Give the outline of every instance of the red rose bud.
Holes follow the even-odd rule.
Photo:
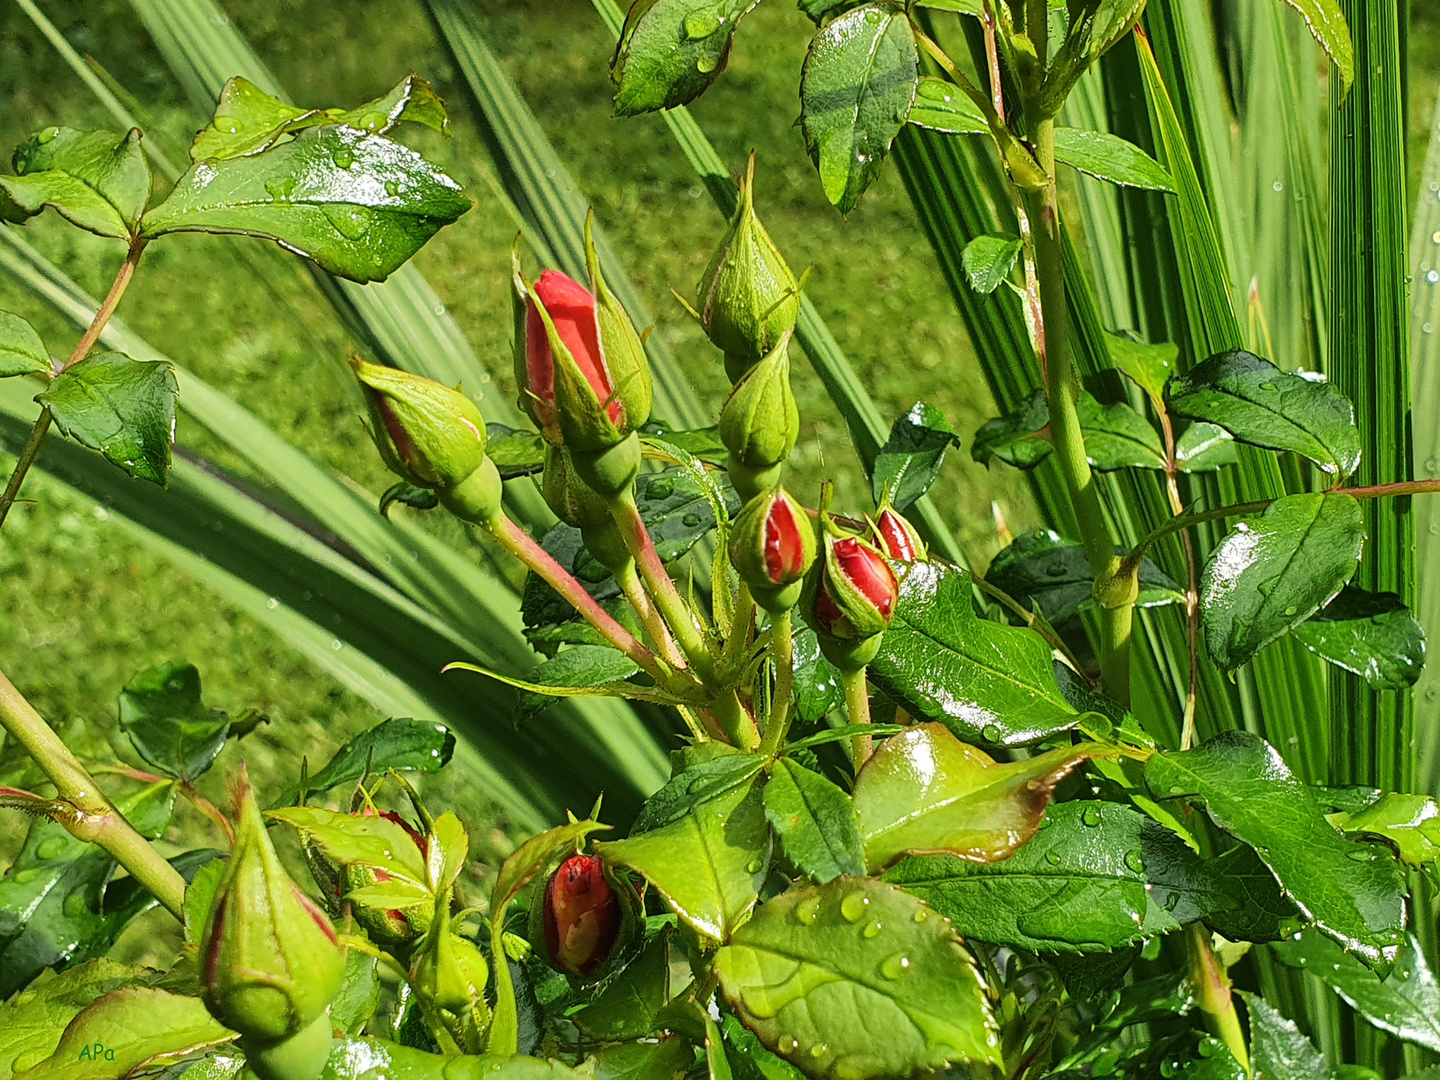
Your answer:
[[[485,524],[500,510],[501,482],[493,464],[486,458],[486,425],[478,406],[465,394],[428,379],[393,368],[370,364],[353,355],[349,362],[361,386],[370,413],[372,437],[388,467],[411,484],[437,491],[444,506],[466,520]]]
[[[735,520],[731,535],[729,552],[732,563],[760,606],[772,613],[788,610],[798,601],[804,576],[814,561],[816,548],[814,529],[803,507],[781,488],[757,496],[747,503]]]
[[[557,270],[545,270],[533,287],[526,287],[519,265],[518,251],[513,254],[516,315],[515,375],[521,390],[520,405],[532,416],[551,445],[564,445],[577,454],[598,454],[615,445],[648,420],[652,395],[650,374],[643,347],[631,321],[605,285],[593,241],[593,214],[586,223],[586,255],[591,284],[590,290]]]
[[[800,303],[797,283],[781,254],[754,212],[753,199],[755,156],[752,152],[740,188],[739,203],[727,235],[708,266],[699,285],[696,299],[701,321],[711,342],[725,353],[726,370],[733,383],[739,380],[778,343],[782,335],[795,329]]]
[[[326,1009],[340,988],[345,968],[344,951],[328,918],[295,884],[279,861],[250,788],[242,779],[238,829],[232,854],[216,890],[199,942],[201,995],[213,1017],[239,1034],[255,1069],[265,1079],[284,1074],[292,1080],[308,1080],[319,1073],[330,1050],[330,1030]],[[269,1070],[272,1057],[288,1071],[282,1074]]]
[[[558,970],[581,975],[589,974],[607,959],[620,933],[622,918],[621,903],[604,874],[602,860],[595,856],[577,854],[563,862],[546,887],[544,901],[544,935],[550,963]]]
[[[878,650],[883,631],[888,627],[898,598],[898,582],[884,554],[860,538],[839,533],[826,515],[821,515],[824,535],[824,556],[807,580],[806,593],[802,600],[802,614],[817,633],[824,655],[841,670],[857,670],[869,662]]]
[[[907,563],[926,560],[928,551],[916,528],[902,515],[885,504],[873,522],[873,531],[887,555],[896,562]]]
[[[719,426],[720,439],[730,452],[728,472],[737,491],[746,502],[777,485],[784,461],[793,449],[799,434],[799,413],[789,380],[788,346],[790,335],[788,330],[767,356],[736,386],[722,410]]]

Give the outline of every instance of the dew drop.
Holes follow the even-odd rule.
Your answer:
[[[795,909],[796,919],[805,925],[813,925],[817,920],[821,904],[820,896],[811,896],[801,901]]]
[[[38,133],[35,138],[36,143],[42,145],[49,143],[59,134],[59,128],[55,126],[51,126]]]
[[[701,40],[710,36],[719,30],[721,23],[714,10],[703,9],[692,13],[683,20],[683,28],[687,40]]]
[[[355,158],[354,153],[346,148],[342,148],[335,151],[333,155],[333,160],[336,166],[341,169],[348,169],[354,164]]]
[[[981,732],[982,736],[987,742],[996,743],[1000,742],[1003,737],[1003,733],[999,727],[995,725],[987,725]]]
[[[373,216],[367,208],[337,204],[328,204],[323,207],[325,215],[335,229],[345,238],[357,242],[363,238],[373,222]]]
[[[295,189],[296,183],[294,177],[274,177],[264,182],[265,189],[272,198],[279,202],[284,202],[289,200]]]
[[[863,931],[863,936],[867,939],[872,939],[878,936],[883,929],[883,925],[878,919],[866,925]]]
[[[658,478],[648,482],[644,496],[647,500],[658,501],[667,499],[673,494],[674,482],[668,478]]]
[[[758,874],[764,865],[759,859],[755,859],[747,864],[747,872],[751,874]]]
[[[280,604],[279,598],[271,596],[267,600],[266,605],[269,610],[276,610]]]
[[[1048,863],[1053,866],[1058,866],[1061,861],[1060,854],[1053,852],[1047,852],[1045,857],[1047,862]]]
[[[1093,803],[1086,806],[1082,814],[1082,823],[1088,827],[1096,827],[1101,823],[1102,817],[1102,810],[1098,804]]]
[[[67,896],[63,904],[63,910],[69,917],[76,918],[84,916],[89,910],[86,897],[82,890],[77,889]]]
[[[818,1043],[809,1050],[810,1056],[818,1060],[826,1055],[829,1049],[827,1044],[822,1043]]]
[[[18,884],[24,884],[35,879],[41,872],[39,868],[32,867],[14,873],[11,879]]]
[[[840,907],[842,916],[851,923],[859,922],[863,918],[870,903],[870,898],[861,892],[853,892],[848,894],[842,899]]]
[[[699,58],[696,63],[696,67],[697,71],[703,74],[708,74],[716,70],[718,66],[718,59],[710,55],[706,55]]]
[[[882,975],[889,979],[896,979],[910,967],[910,959],[902,954],[895,954],[882,961],[881,970]]]
[[[397,182],[393,181],[386,181],[384,185],[384,189],[387,195],[391,197],[396,197],[399,193],[399,186]]]
[[[692,512],[684,515],[682,519],[683,524],[688,528],[695,528],[701,525],[702,519],[700,515]]]
[[[1137,874],[1144,872],[1144,862],[1143,857],[1139,849],[1131,849],[1125,853],[1123,861],[1128,869]]]
[[[915,912],[914,921],[918,924],[923,923],[928,920],[929,914],[928,909],[920,908]]]

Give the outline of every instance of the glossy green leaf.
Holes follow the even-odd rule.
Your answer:
[[[50,979],[36,983],[22,996],[18,995],[0,1004],[0,1080],[9,1080],[17,1072],[23,1072],[52,1054],[66,1026],[80,1011],[102,995],[117,989],[147,985],[154,977],[153,971],[121,964],[113,960],[101,958],[67,969]]]
[[[1343,92],[1347,92],[1353,83],[1356,75],[1353,43],[1342,7],[1336,0],[1283,0],[1301,14],[1312,35],[1335,65],[1342,82]]]
[[[802,1075],[794,1066],[769,1051],[751,1031],[732,1013],[726,1011],[722,1013],[721,1025],[726,1041],[735,1051],[733,1055],[736,1080],[800,1080]]]
[[[1360,436],[1351,402],[1325,380],[1286,372],[1268,361],[1240,349],[1216,355],[1170,381],[1166,389],[1166,404],[1176,415],[1214,423],[1230,431],[1237,440],[1274,450],[1293,451],[1315,462],[1325,472],[1346,478],[1360,462]]]
[[[716,955],[714,966],[727,1001],[764,1045],[815,1078],[842,1076],[860,1080],[940,1068],[951,1062],[999,1063],[999,1040],[978,975],[954,930],[919,899],[874,879],[858,878],[789,891],[764,904]]]
[[[143,759],[167,776],[192,780],[206,772],[224,746],[230,727],[229,718],[223,711],[204,708],[201,697],[201,680],[198,670],[191,664],[168,663],[135,675],[119,696],[120,724]]]
[[[1249,1015],[1251,1067],[1256,1080],[1334,1080],[1335,1074],[1328,1061],[1292,1020],[1288,1019],[1257,995],[1240,991]]]
[[[1424,632],[1414,615],[1394,593],[1371,593],[1348,585],[1324,607],[1294,629],[1294,636],[1307,647],[1331,663],[1364,678],[1367,684],[1374,690],[1401,690],[1414,685],[1420,676],[1425,662],[1426,642]]]
[[[951,134],[989,134],[989,127],[984,115],[971,98],[948,80],[933,76],[922,76],[917,82],[914,100],[907,118],[908,122],[917,126]]]
[[[280,807],[267,812],[267,817],[290,825],[300,831],[331,860],[342,865],[363,863],[384,871],[389,877],[426,888],[427,869],[424,857],[414,838],[398,823],[384,816],[355,816],[318,807]]]
[[[987,235],[976,238],[967,244],[962,254],[962,264],[970,286],[979,293],[986,294],[992,293],[1009,275],[1021,251],[1022,242],[1016,237]]]
[[[806,146],[819,171],[824,195],[843,213],[848,215],[877,174],[892,142],[910,114],[918,72],[918,52],[904,9],[887,2],[876,2],[843,13],[817,33],[811,43],[801,75],[801,124]]]
[[[1222,878],[1171,831],[1123,804],[1085,800],[1052,805],[1035,836],[1007,859],[984,864],[949,856],[903,859],[884,878],[920,896],[952,921],[962,937],[1039,952],[1079,953],[1109,951],[1171,930],[1237,904]]]
[[[1321,979],[1372,1024],[1407,1041],[1440,1053],[1440,986],[1414,936],[1408,937],[1399,951],[1394,969],[1382,978],[1327,939],[1308,930],[1297,938],[1270,945],[1278,958],[1287,965],[1302,968]]]
[[[632,836],[648,832],[679,821],[700,804],[713,799],[747,782],[758,774],[764,766],[764,760],[760,756],[728,753],[718,755],[685,768],[647,799],[631,830]]]
[[[1083,545],[1065,540],[1050,530],[1037,530],[1018,537],[996,555],[985,575],[986,581],[1028,607],[1034,605],[1049,622],[1057,623],[1093,606],[1093,576]],[[1184,590],[1150,560],[1144,559],[1139,570],[1139,592],[1135,602],[1138,607],[1152,607],[1184,602]]]
[[[1224,429],[1216,425],[1202,422],[1192,422],[1185,427],[1176,440],[1175,447],[1176,464],[1180,471],[1189,473],[1213,471],[1238,463],[1238,452],[1232,436]]]
[[[798,719],[805,723],[816,723],[843,701],[843,689],[839,672],[823,657],[814,631],[807,627],[800,630],[794,637],[794,705]]]
[[[1277,499],[1259,517],[1242,520],[1211,554],[1205,565],[1200,584],[1201,612],[1209,654],[1222,669],[1231,670],[1251,660],[1258,651],[1301,623],[1332,599],[1354,573],[1367,535],[1358,501],[1344,493],[1290,495]]]
[[[942,724],[925,722],[887,740],[878,747],[857,776],[853,796],[868,865],[873,872],[890,866],[905,854],[952,854],[977,862],[994,862],[1007,858],[1036,833],[1056,785],[1086,758],[1114,753],[1095,743],[1063,747],[1018,762],[998,763],[983,752],[960,741]]]
[[[1128,141],[1110,133],[1057,126],[1054,132],[1054,149],[1056,160],[1104,181],[1119,185],[1158,191],[1174,191],[1173,182],[1167,170],[1141,149]]]
[[[309,773],[307,783],[309,793],[318,794],[340,785],[360,781],[367,771],[374,777],[389,770],[435,772],[450,762],[456,747],[456,737],[445,725],[403,717],[389,719],[361,733],[342,746],[323,768]],[[289,805],[300,798],[299,787],[289,789],[276,800],[275,806]]]
[[[146,1066],[157,1066],[233,1040],[237,1036],[213,1019],[200,999],[148,987],[116,989],[95,1000],[71,1020],[50,1057],[15,1075],[17,1080],[117,1080]],[[94,1060],[93,1047],[97,1044],[105,1048],[100,1060]]]
[[[466,1055],[444,1056],[383,1039],[368,1037],[338,1038],[317,1080],[425,1080],[587,1080],[591,1073],[572,1068],[560,1062],[521,1055]]]
[[[1190,751],[1157,753],[1146,766],[1146,781],[1157,798],[1192,798],[1204,803],[1213,822],[1255,849],[1306,921],[1314,924],[1374,968],[1387,967],[1396,957],[1404,940],[1405,886],[1403,873],[1387,851],[1346,839],[1328,823],[1308,788],[1296,779],[1274,748],[1249,732],[1227,732]]]
[[[151,175],[141,144],[142,133],[136,128],[121,136],[102,131],[81,132],[68,128],[51,127],[39,132],[16,149],[13,160],[16,176],[0,176],[0,219],[21,222],[50,206],[75,225],[102,236],[125,239],[133,236],[151,193]]]
[[[794,866],[820,884],[844,875],[863,876],[866,871],[864,846],[855,809],[848,794],[823,776],[787,759],[777,761],[763,795],[766,816],[780,841],[785,855]]]
[[[706,1035],[705,1042],[706,1072],[707,1080],[734,1080],[733,1074],[720,1029],[712,1017],[707,1014],[704,1021]]]
[[[682,1080],[694,1062],[694,1053],[688,1041],[676,1034],[655,1042],[623,1043],[604,1047],[590,1060],[595,1080]]]
[[[607,684],[625,681],[640,669],[635,663],[616,649],[606,646],[581,644],[562,650],[529,673],[528,681],[534,684],[562,688],[602,688]],[[524,722],[535,718],[556,702],[556,697],[526,690],[517,700],[516,723]]]
[[[538,432],[511,428],[503,424],[489,423],[487,427],[486,455],[495,465],[503,480],[507,480],[537,473],[543,470],[545,455],[545,441]]]
[[[1165,456],[1160,437],[1152,425],[1131,406],[1123,401],[1102,406],[1091,394],[1082,392],[1078,402],[1078,410],[1087,458],[1094,469],[1106,471],[1127,467],[1165,469]]]
[[[1020,468],[1030,468],[1038,464],[1052,452],[1053,447],[1048,438],[1049,410],[1044,391],[1038,388],[1030,394],[1015,412],[986,421],[976,433],[971,450],[974,460],[982,464],[989,464],[992,457],[998,457],[1003,461]]]
[[[1285,896],[1278,881],[1253,848],[1245,844],[1239,844],[1209,861],[1210,869],[1240,901],[1236,907],[1211,912],[1205,919],[1208,926],[1232,941],[1269,942],[1293,936],[1302,925],[1297,908]]]
[[[1416,869],[1430,867],[1432,874],[1440,873],[1440,817],[1440,808],[1433,797],[1412,794],[1392,793],[1384,795],[1370,805],[1350,813],[1342,813],[1331,818],[1332,824],[1346,832],[1369,837],[1379,837],[1394,848],[1402,861]]]
[[[332,1023],[346,1033],[352,1035],[358,1034],[374,1015],[379,1001],[380,982],[377,977],[378,959],[358,949],[347,949],[345,959],[344,977],[339,991],[331,1003],[330,1012]]]
[[[637,0],[629,10],[610,72],[616,88],[615,111],[621,117],[684,105],[697,97],[715,81],[726,66],[737,23],[759,0]]]
[[[1176,371],[1179,351],[1178,346],[1169,342],[1154,344],[1144,343],[1119,334],[1111,334],[1106,332],[1105,341],[1109,360],[1152,397],[1157,400],[1163,399],[1165,384]]]
[[[170,363],[134,360],[118,352],[99,352],[75,364],[53,380],[36,399],[48,407],[59,431],[91,449],[98,450],[131,475],[165,486],[169,476],[178,385]]]
[[[607,980],[591,1000],[581,1008],[568,1015],[587,1037],[602,1041],[613,1041],[643,1038],[653,1033],[657,1014],[670,998],[669,942],[670,934],[668,928],[656,935],[633,960],[611,979]]]
[[[729,452],[719,435],[718,425],[690,430],[677,429],[664,422],[653,419],[640,427],[642,444],[648,450],[654,447],[657,451],[666,446],[680,449],[702,462],[720,467],[726,464]]]
[[[385,134],[403,121],[413,121],[443,132],[449,127],[444,107],[426,80],[411,74],[382,97],[353,109],[300,109],[270,95],[242,76],[231,78],[222,89],[212,122],[197,134],[189,152],[192,160],[237,158],[263,152],[284,137],[294,135],[304,129],[335,123],[376,134]]]
[[[634,870],[649,881],[683,921],[702,935],[724,941],[754,906],[769,869],[771,840],[763,806],[759,759],[745,757],[739,767],[688,770],[676,780],[685,780],[688,773],[701,773],[692,786],[667,798],[665,812],[651,812],[649,803],[642,821],[659,823],[626,839],[595,844],[605,861]],[[721,758],[708,764],[716,766],[729,759]]]
[[[187,886],[184,897],[183,910],[184,917],[183,924],[186,943],[197,947],[215,895],[226,868],[226,859],[217,857],[199,868]]]
[[[457,182],[410,149],[379,135],[339,125],[314,128],[300,137],[251,157],[197,162],[178,181],[169,196],[145,215],[143,233],[151,238],[182,231],[244,234],[272,239],[334,274],[362,283],[386,279],[438,231],[471,208]]]
[[[956,433],[939,409],[922,402],[914,405],[893,424],[889,438],[876,457],[871,476],[872,496],[878,506],[887,491],[893,508],[903,513],[925,494],[933,483],[943,463],[946,450],[960,442]]]
[[[51,363],[48,351],[38,333],[28,322],[19,316],[8,312],[0,311],[0,377],[5,377],[36,372],[50,374]]]
[[[912,563],[900,581],[900,597],[880,650],[868,670],[873,683],[915,717],[942,722],[967,741],[1007,746],[1031,744],[1073,727],[1080,717],[1058,689],[1051,660],[1051,649],[1042,637],[1028,628],[1011,627],[981,619],[974,611],[970,573],[945,563]]]

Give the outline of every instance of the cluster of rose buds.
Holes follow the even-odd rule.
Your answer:
[[[279,861],[250,788],[243,780],[234,849],[215,893],[199,941],[201,991],[206,1007],[219,1022],[239,1033],[250,1067],[261,1080],[312,1080],[321,1073],[333,1042],[328,1006],[340,989],[344,971],[344,953],[330,920],[297,886]]]

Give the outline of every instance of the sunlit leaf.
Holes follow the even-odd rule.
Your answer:
[[[134,360],[118,352],[99,352],[75,364],[53,380],[36,399],[47,406],[60,432],[93,450],[98,450],[129,474],[164,486],[168,479],[175,428],[175,406],[179,388],[172,368],[167,362]]]
[[[1371,688],[1378,690],[1400,690],[1414,685],[1422,673],[1425,661],[1426,643],[1424,632],[1414,615],[1394,593],[1371,593],[1348,585],[1323,608],[1294,628],[1294,634],[1305,646],[1331,663],[1362,677]]]
[[[936,479],[948,448],[959,444],[959,438],[939,409],[922,402],[914,405],[893,424],[889,438],[875,459],[871,481],[872,495],[878,506],[887,491],[893,508],[902,513],[923,496]]]
[[[39,335],[29,323],[19,316],[8,312],[0,311],[0,377],[5,377],[36,372],[49,373],[51,365],[48,351]]]
[[[229,717],[222,711],[205,708],[202,703],[200,674],[193,665],[169,663],[137,674],[122,691],[119,698],[120,725],[145,760],[168,776],[192,780],[206,771],[224,746],[230,727]]]
[[[864,847],[857,816],[849,795],[828,779],[790,760],[778,760],[763,793],[766,816],[779,839],[786,856],[799,870],[822,884],[842,875],[863,876],[866,871]]]
[[[21,222],[50,206],[75,225],[102,236],[124,239],[133,236],[151,193],[151,175],[141,144],[141,132],[136,128],[121,136],[102,131],[81,132],[68,128],[51,127],[39,132],[16,149],[13,159],[16,176],[0,176],[0,219]]]
[[[615,107],[617,115],[626,116],[683,105],[699,96],[719,76],[726,64],[737,23],[759,0],[638,0],[629,10],[610,72],[616,88]]]

